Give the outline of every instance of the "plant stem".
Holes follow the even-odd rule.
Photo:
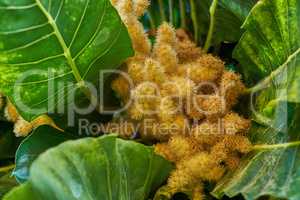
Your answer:
[[[173,22],[173,0],[168,0],[169,12],[169,23],[173,25],[174,25]]]
[[[158,0],[159,8],[160,13],[161,21],[162,22],[166,21],[166,16],[164,11],[164,7],[163,0]]]
[[[180,15],[181,25],[180,23],[181,28],[185,29],[187,28],[186,21],[186,7],[185,0],[179,0],[180,11]]]
[[[215,22],[215,14],[218,3],[218,0],[213,0],[212,4],[211,4],[209,12],[210,12],[210,22],[209,29],[206,41],[204,47],[204,51],[207,52],[211,45],[211,42],[214,30]]]
[[[199,34],[198,23],[197,21],[196,8],[194,0],[190,0],[191,17],[193,23],[194,31],[194,39],[197,44],[199,37],[198,39]]]
[[[146,13],[147,15],[149,20],[150,26],[151,29],[154,30],[155,30],[156,25],[155,27],[155,21],[154,23],[153,17],[150,11],[148,9]]]
[[[267,145],[264,144],[260,145],[254,145],[252,148],[252,150],[270,150],[280,148],[284,148],[298,146],[300,145],[300,141],[294,141],[296,142],[283,143],[279,144]]]
[[[0,169],[0,173],[6,172],[11,170],[15,168],[15,164],[13,164],[8,166],[2,167]]]

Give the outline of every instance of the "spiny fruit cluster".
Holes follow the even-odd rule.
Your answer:
[[[24,120],[18,113],[16,109],[13,105],[4,95],[0,94],[0,111],[3,111],[4,116],[3,116],[5,120],[9,121],[14,123],[14,133],[15,133],[17,137],[22,136],[27,136],[33,129],[34,128],[32,124]]]
[[[1,113],[3,110],[4,117],[3,115],[4,120],[14,123],[14,130],[13,130],[17,138],[18,137],[24,137],[31,133],[33,129],[38,127],[42,125],[49,125],[60,130],[55,124],[51,118],[46,115],[42,115],[33,120],[33,121],[29,122],[23,119],[23,118],[18,112],[15,106],[11,103],[7,97],[0,93],[0,109]]]
[[[238,166],[242,154],[248,153],[251,148],[251,144],[246,135],[250,127],[250,121],[233,112],[232,108],[237,102],[239,97],[246,89],[241,80],[239,75],[225,69],[224,64],[220,59],[212,55],[203,53],[189,38],[183,30],[175,30],[165,22],[157,29],[156,43],[152,46],[142,26],[138,19],[147,8],[148,2],[144,0],[114,0],[113,3],[119,12],[123,21],[127,27],[133,43],[135,55],[127,60],[124,70],[132,81],[132,86],[124,76],[120,76],[113,82],[112,87],[120,97],[124,105],[130,102],[126,117],[126,124],[131,123],[134,127],[121,128],[120,137],[130,138],[134,133],[136,127],[142,139],[160,142],[155,147],[156,152],[176,164],[176,169],[172,172],[167,184],[167,188],[171,194],[181,191],[190,191],[194,193],[194,199],[202,199],[203,193],[202,185],[204,181],[218,181],[227,170],[232,170]],[[158,128],[161,124],[165,124],[164,129]],[[119,126],[125,126],[123,121]]]

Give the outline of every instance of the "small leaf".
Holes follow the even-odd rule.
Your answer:
[[[128,33],[117,12],[108,0],[77,0],[73,1],[63,0],[32,0],[14,1],[0,0],[0,89],[12,102],[17,108],[19,112],[27,121],[31,121],[43,113],[54,113],[68,105],[73,107],[73,103],[81,102],[85,98],[98,96],[87,91],[88,83],[92,84],[99,89],[99,74],[100,70],[116,68],[124,59],[133,54],[130,38]]]
[[[112,135],[96,138],[89,138],[66,142],[45,152],[31,165],[29,181],[13,190],[3,199],[8,200],[21,199],[50,200],[55,199],[62,200],[85,199],[120,199],[141,200],[148,199],[150,192],[156,189],[164,182],[173,166],[161,157],[155,154],[153,148],[135,142],[118,139]]]
[[[48,126],[42,126],[34,130],[32,134],[25,139],[23,141],[20,145],[16,153],[16,159],[15,157],[16,166],[13,174],[19,182],[24,182],[28,180],[30,166],[39,155],[48,149],[66,141],[67,140],[75,138],[67,133],[58,131],[58,130]]]

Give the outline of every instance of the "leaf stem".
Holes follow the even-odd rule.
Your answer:
[[[173,0],[168,0],[169,14],[169,23],[173,25],[174,25],[173,22]]]
[[[211,45],[211,42],[214,30],[215,22],[215,13],[217,8],[218,2],[218,0],[213,0],[212,4],[211,4],[209,12],[210,12],[210,22],[208,34],[206,40],[204,47],[204,51],[207,52]]]
[[[155,21],[154,23],[153,17],[150,11],[148,9],[146,13],[147,15],[149,20],[150,26],[151,29],[154,30],[155,30],[156,25],[155,27]]]
[[[191,17],[193,23],[194,33],[194,39],[197,44],[199,37],[198,39],[199,33],[199,29],[197,20],[196,9],[195,2],[194,0],[190,0]]]
[[[0,169],[0,173],[6,172],[11,170],[15,168],[15,164],[13,164],[8,166],[2,167]]]
[[[270,150],[274,149],[281,148],[293,147],[298,146],[300,145],[300,141],[297,141],[293,142],[286,143],[276,144],[269,145],[265,144],[259,145],[254,145],[252,148],[252,150]]]
[[[180,11],[180,15],[181,25],[180,23],[181,28],[185,29],[187,28],[186,21],[186,7],[185,0],[179,0]]]
[[[158,0],[160,14],[161,20],[162,22],[166,21],[166,16],[164,11],[164,7],[163,0]]]

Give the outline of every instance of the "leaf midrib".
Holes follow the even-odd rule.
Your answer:
[[[70,50],[67,46],[65,41],[57,26],[55,21],[53,18],[44,7],[40,1],[41,0],[35,0],[35,1],[37,5],[48,20],[49,24],[50,24],[54,31],[54,33],[58,40],[60,44],[63,49],[64,55],[67,60],[68,63],[72,70],[74,76],[79,85],[84,85],[84,81],[80,74],[80,73],[72,57]]]

